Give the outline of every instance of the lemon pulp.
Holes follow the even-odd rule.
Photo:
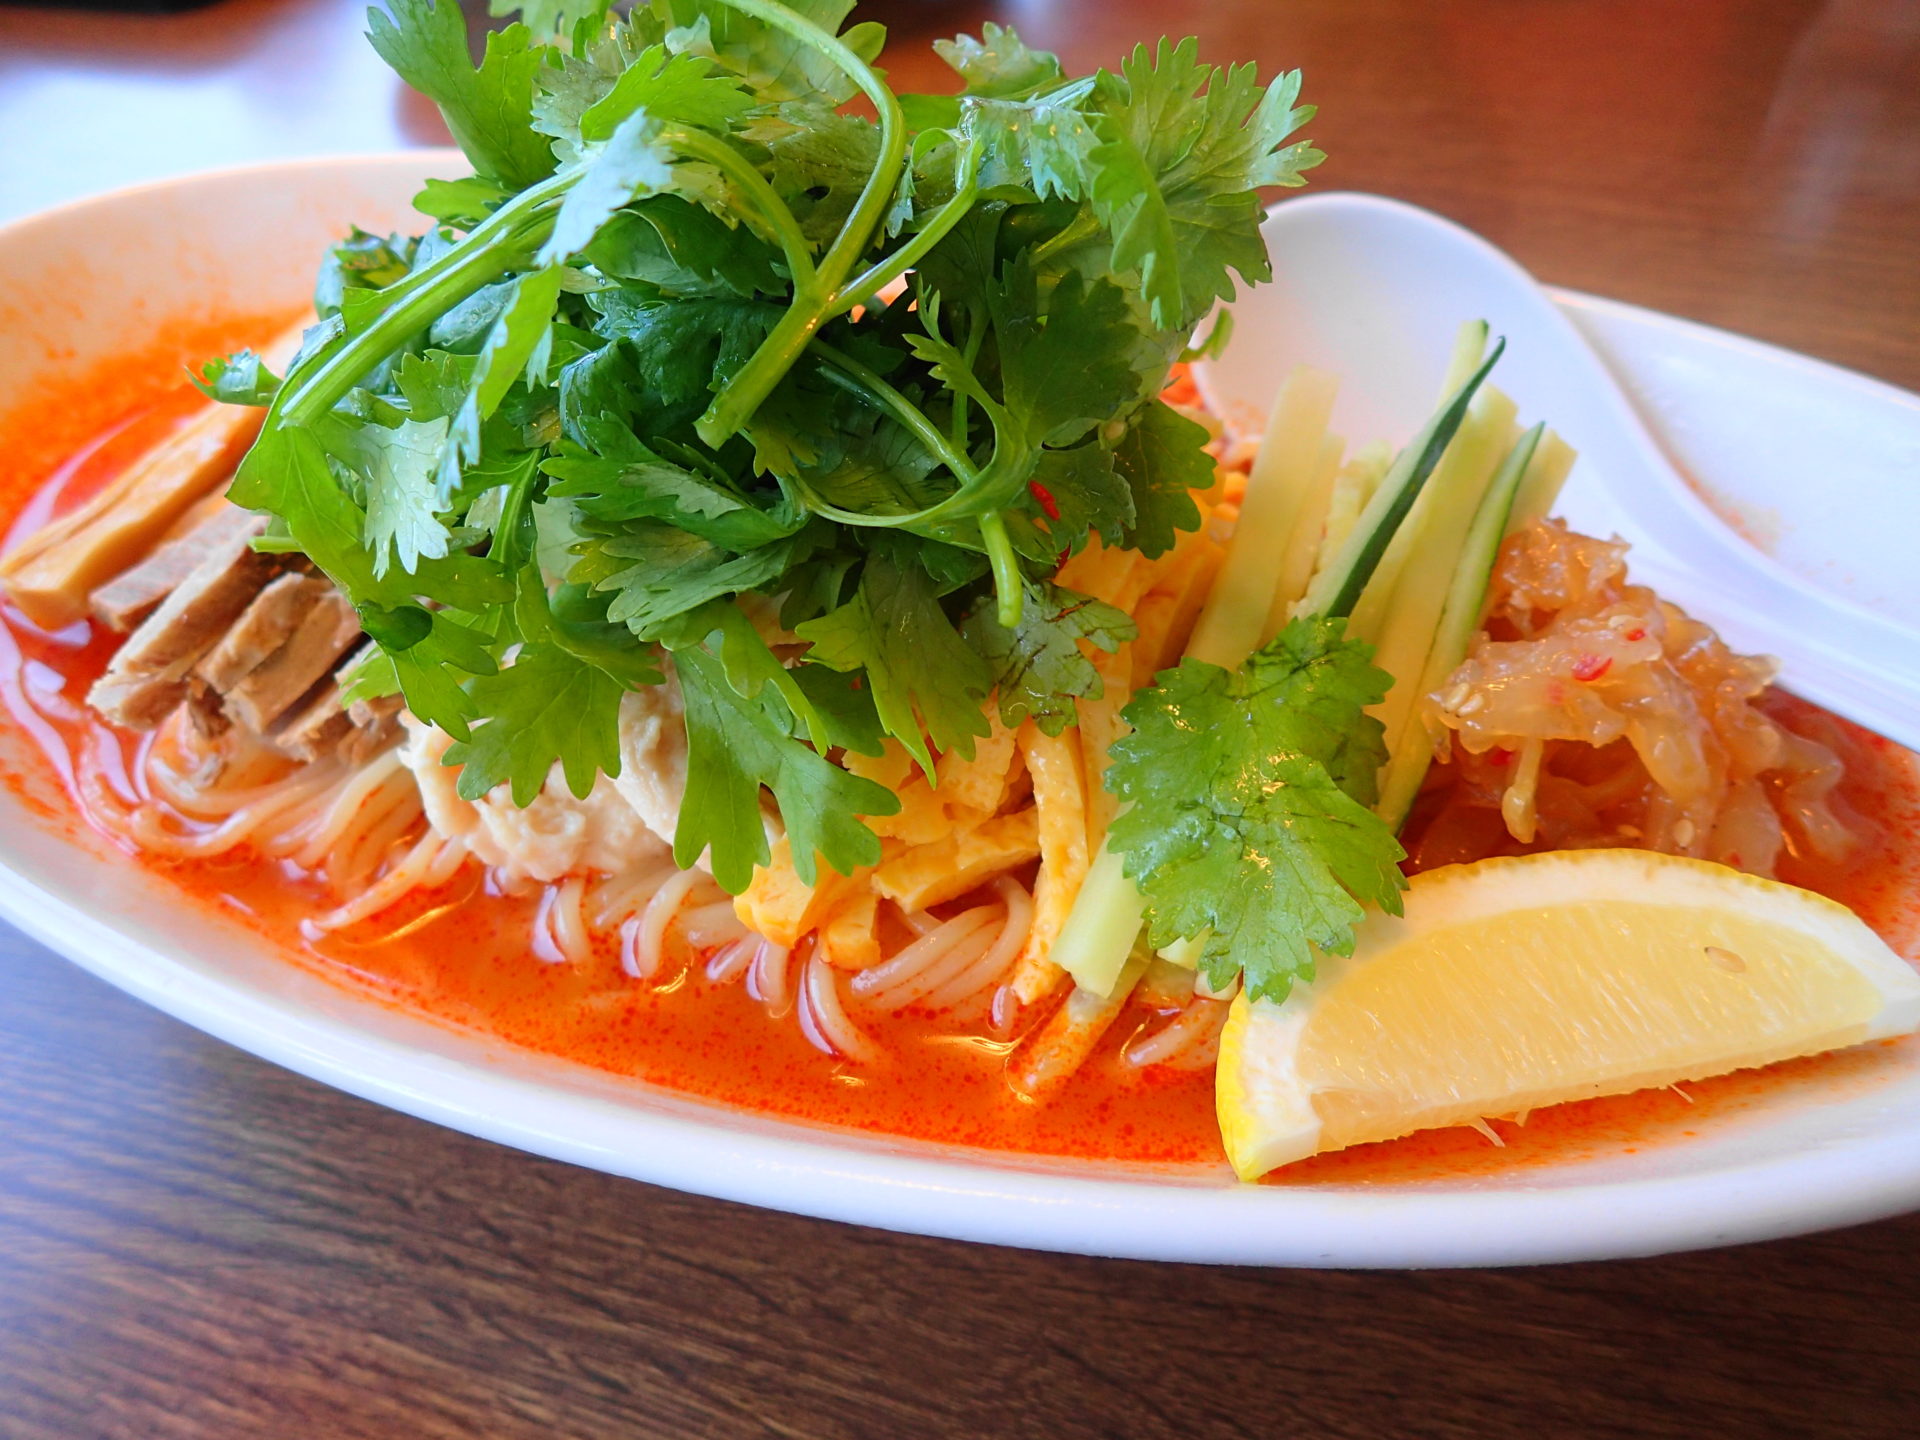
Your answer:
[[[1844,907],[1801,890],[1698,861],[1639,852],[1587,850],[1452,867],[1415,878],[1402,919],[1370,918],[1350,960],[1326,960],[1319,978],[1281,1003],[1237,1001],[1222,1044],[1217,1104],[1230,1157],[1244,1178],[1319,1151],[1558,1103],[1694,1079],[1845,1046],[1920,1026],[1920,977]]]

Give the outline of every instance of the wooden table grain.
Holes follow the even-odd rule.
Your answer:
[[[1914,1436],[1920,1424],[1920,1217],[1787,1242],[1661,1259],[1506,1271],[1369,1274],[1260,1272],[1056,1257],[895,1236],[696,1199],[535,1159],[372,1107],[250,1058],[123,997],[19,936],[0,934],[0,1437],[207,1437],[877,1437]],[[1328,161],[1315,183],[1395,194],[1449,214],[1506,246],[1546,279],[1728,326],[1920,389],[1920,12],[1906,0],[1372,0],[1224,0],[1173,8],[1151,0],[900,1],[880,8],[900,42],[896,81],[935,84],[923,41],[998,18],[1085,68],[1171,26],[1196,30],[1209,54],[1305,68]],[[229,0],[171,19],[0,8],[0,219],[118,183],[252,159],[438,142],[444,132],[364,49],[354,0]]]

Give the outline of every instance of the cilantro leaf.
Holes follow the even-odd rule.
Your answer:
[[[1233,271],[1253,283],[1270,277],[1270,263],[1258,233],[1258,184],[1298,184],[1300,172],[1323,158],[1304,144],[1281,153],[1281,142],[1314,112],[1291,105],[1300,88],[1297,74],[1278,77],[1263,95],[1256,85],[1253,65],[1215,68],[1198,62],[1196,42],[1190,38],[1171,46],[1164,40],[1152,55],[1141,45],[1123,62],[1119,76],[1102,71],[1096,83],[1098,144],[1085,156],[1093,208],[1112,232],[1111,259],[1115,272],[1137,274],[1157,326],[1190,328],[1216,300],[1234,298]]]
[[[477,800],[501,782],[509,784],[515,805],[526,806],[539,794],[556,759],[562,764],[570,789],[582,799],[590,792],[598,772],[619,774],[618,704],[627,687],[599,667],[584,662],[558,645],[531,641],[522,647],[513,665],[472,682],[471,693],[485,720],[472,727],[470,740],[457,742],[447,751],[446,762],[463,766],[457,789],[464,799]]]
[[[635,202],[615,214],[582,253],[601,273],[618,279],[643,282],[674,298],[728,297],[747,298],[778,292],[784,282],[774,267],[776,252],[744,225],[732,225],[677,195],[657,195]]]
[[[566,194],[551,234],[536,257],[539,265],[553,266],[586,247],[614,212],[640,195],[671,190],[678,182],[674,151],[664,139],[661,120],[644,110],[627,117],[582,163],[581,178]]]
[[[883,549],[869,554],[855,597],[842,606],[799,627],[796,634],[813,644],[808,659],[841,671],[863,670],[881,721],[930,774],[934,768],[928,742],[941,751],[954,750],[971,758],[974,739],[991,733],[980,706],[992,683],[992,673],[984,658],[964,642],[938,604],[934,588],[924,569]]]
[[[586,607],[584,615],[565,614],[568,599],[580,610],[579,597],[564,594],[551,603],[538,573],[530,567],[523,575],[515,613],[524,641],[513,664],[473,680],[468,688],[478,718],[466,738],[449,747],[444,763],[463,766],[457,789],[462,798],[476,800],[501,783],[509,784],[515,805],[526,806],[539,794],[555,762],[560,764],[572,794],[585,799],[601,772],[617,777],[620,769],[618,714],[621,697],[635,686],[657,683],[663,678],[648,652],[633,649]]]
[[[694,54],[669,55],[665,46],[655,44],[628,63],[604,95],[580,115],[580,139],[590,142],[608,139],[630,116],[643,111],[663,123],[678,123],[704,129],[726,130],[755,103],[736,78],[715,72],[709,62]]]
[[[760,808],[761,787],[771,790],[786,823],[796,872],[807,885],[817,880],[816,856],[843,874],[880,861],[880,840],[857,816],[897,814],[900,799],[884,787],[848,773],[792,737],[793,720],[777,690],[766,686],[754,697],[741,696],[728,682],[722,662],[697,647],[676,653],[675,665],[684,701],[688,744],[687,783],[674,842],[675,863],[688,867],[706,850],[715,880],[736,895],[751,881],[753,867],[771,859]]]
[[[882,151],[880,130],[864,117],[842,114],[819,103],[795,102],[781,107],[777,122],[760,124],[754,132],[770,153],[770,181],[796,219],[803,235],[817,247],[823,247],[838,234],[868,183]],[[912,214],[912,167],[902,171],[902,208],[890,214],[885,232],[893,235]]]
[[[668,37],[670,44],[708,57],[739,78],[763,101],[774,102],[816,98],[836,106],[851,98],[856,88],[852,80],[819,50],[791,33],[713,0],[657,0],[679,29]],[[835,34],[854,6],[854,0],[786,0],[786,8],[830,34]],[[838,37],[861,59],[870,61],[877,56],[884,38],[884,28],[869,22],[853,26]]]
[[[964,35],[934,43],[935,52],[963,79],[965,95],[1020,99],[1062,83],[1065,78],[1059,59],[1052,53],[1028,48],[1013,29],[988,21],[983,24],[979,39]]]
[[[421,422],[450,417],[459,411],[473,382],[475,357],[434,349],[421,353],[401,356],[392,373],[394,386],[406,401],[408,417]]]
[[[782,503],[772,510],[762,509],[732,487],[666,460],[631,439],[618,456],[600,456],[570,446],[542,467],[556,482],[547,488],[550,496],[573,499],[584,521],[615,526],[639,519],[669,520],[679,528],[721,547],[742,552],[792,535],[808,518],[801,509]]]
[[[1110,837],[1147,902],[1151,941],[1157,948],[1180,938],[1206,935],[1201,964],[1216,987],[1242,972],[1251,995],[1277,1000],[1314,972],[1314,947],[1347,955],[1366,901],[1399,914],[1403,851],[1391,831],[1366,805],[1366,776],[1385,759],[1381,725],[1363,712],[1383,697],[1391,678],[1371,665],[1368,646],[1344,638],[1343,619],[1298,618],[1235,672],[1190,659],[1160,675],[1122,711],[1134,732],[1115,743],[1108,784],[1128,806],[1113,822]]]
[[[434,477],[449,430],[445,419],[426,422],[407,420],[393,430],[377,425],[363,426],[357,435],[366,464],[367,486],[366,543],[373,553],[376,577],[384,576],[390,563],[396,560],[402,570],[412,574],[422,557],[439,558],[447,555],[451,534],[435,513],[443,506],[436,493]]]
[[[510,192],[499,182],[478,175],[455,180],[428,179],[413,202],[413,209],[429,217],[462,228],[471,228],[485,218],[491,211],[510,197]]]
[[[945,519],[1016,506],[1046,447],[1069,445],[1138,401],[1142,380],[1130,359],[1136,332],[1127,299],[1117,286],[1103,279],[1088,284],[1074,271],[1062,276],[1042,306],[1033,267],[1022,255],[984,296],[991,321],[1003,393],[996,399],[977,365],[961,348],[939,336],[940,308],[937,296],[922,296],[921,309],[932,333],[908,336],[908,344],[939,382],[980,405],[994,432],[992,459],[974,479],[940,505]]]
[[[266,406],[271,403],[281,383],[264,364],[260,356],[249,348],[230,355],[207,361],[197,374],[190,373],[189,380],[208,398],[223,403],[252,406]]]
[[[598,335],[624,342],[625,363],[632,365],[639,394],[634,399],[635,408],[663,429],[684,421],[742,366],[780,318],[780,307],[759,300],[708,298],[671,301],[630,292],[618,291],[590,297],[598,316],[593,328]]]
[[[453,419],[437,479],[442,505],[459,484],[460,466],[478,461],[482,448],[482,423],[497,410],[509,389],[518,380],[546,335],[557,305],[563,273],[555,266],[528,273],[512,283],[511,292],[472,365],[469,390]]]
[[[1132,405],[1142,386],[1129,358],[1137,335],[1124,291],[1107,279],[1086,282],[1076,271],[1062,277],[1042,306],[1033,266],[1022,256],[987,293],[1004,389],[1002,402],[1036,444],[1067,446]]]
[[[463,682],[467,677],[492,675],[498,670],[482,636],[453,620],[448,612],[413,611],[429,618],[426,636],[403,648],[388,648],[383,640],[379,654],[411,713],[462,741],[470,737],[469,722],[478,711]],[[360,614],[371,635],[379,638],[372,626],[371,606],[361,606]],[[369,676],[379,673],[368,665]]]
[[[910,96],[904,99],[918,128],[943,127],[980,143],[985,154],[979,183],[989,192],[1021,192],[1037,198],[1062,197],[1079,200],[1085,192],[1084,157],[1096,142],[1084,108],[1091,86],[1085,82],[1068,83],[1057,56],[1026,46],[1012,29],[986,21],[978,38],[962,35],[950,41],[935,41],[935,51],[965,82],[961,97]]]
[[[559,38],[568,34],[578,22],[604,18],[608,5],[607,0],[490,0],[489,14],[498,18],[519,12],[526,26],[541,38]]]
[[[607,618],[630,628],[639,639],[654,639],[671,620],[715,599],[773,586],[789,567],[808,557],[819,541],[807,531],[738,555],[673,525],[640,521],[612,538],[587,540],[569,577],[611,596]]]
[[[1125,542],[1152,559],[1174,547],[1177,532],[1199,528],[1200,514],[1191,492],[1211,487],[1215,478],[1214,460],[1204,448],[1208,438],[1205,428],[1156,399],[1141,410],[1114,451],[1114,468],[1131,493],[1132,513],[1124,527]],[[1103,530],[1103,537],[1113,541],[1119,538]]]
[[[229,488],[228,499],[245,508],[269,511],[282,521],[298,549],[336,581],[356,603],[384,598],[364,541],[366,512],[341,485],[315,432],[303,429],[268,432],[248,453]]]
[[[1028,495],[1008,517],[1009,531],[1017,552],[1029,559],[1056,568],[1064,555],[1082,547],[1091,533],[1097,533],[1111,545],[1122,545],[1134,527],[1135,503],[1126,481],[1116,472],[1116,455],[1094,439],[1070,449],[1042,451],[1027,484]]]
[[[1079,644],[1084,640],[1111,654],[1138,633],[1133,621],[1123,612],[1102,602],[1049,584],[1030,587],[1019,624],[1010,630],[999,623],[993,597],[985,597],[966,620],[961,632],[993,669],[1002,724],[1014,730],[1031,717],[1045,734],[1058,735],[1075,719],[1075,699],[1098,699],[1104,693],[1101,678]]]
[[[455,140],[479,173],[518,189],[536,182],[554,169],[554,159],[546,139],[530,128],[535,79],[551,52],[537,45],[525,25],[515,24],[489,34],[481,62],[476,68],[469,56],[466,23],[455,0],[386,0],[388,11],[370,10],[368,38],[375,49],[403,80],[437,104]]]
[[[801,664],[788,673],[823,726],[828,745],[870,756],[883,755],[885,732],[874,704],[872,694],[857,674],[843,673],[819,664]]]
[[[967,100],[957,121],[964,134],[981,142],[987,155],[982,168],[981,185],[994,190],[1019,189],[1041,199],[1058,198],[1078,200],[1087,195],[1089,158],[1099,138],[1085,107],[1086,87],[1080,86],[1020,101],[992,98]]]
[[[757,418],[752,437],[761,456],[772,454],[776,444],[785,444],[791,457],[784,467],[804,474],[812,493],[843,508],[876,515],[909,515],[938,501],[945,487],[931,478],[939,463],[906,428],[871,412],[863,416],[840,417],[832,406],[837,396],[794,395],[791,411],[781,405]],[[810,456],[806,463],[797,458],[802,451]]]
[[[415,243],[399,235],[380,237],[353,227],[347,239],[328,249],[315,283],[313,297],[315,311],[322,319],[342,312],[350,291],[380,290],[404,277],[411,269]]]
[[[469,356],[476,354],[506,306],[514,291],[511,280],[483,286],[465,299],[451,306],[436,317],[428,332],[430,346],[455,354]]]

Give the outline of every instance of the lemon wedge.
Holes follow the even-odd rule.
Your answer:
[[[1412,880],[1402,919],[1375,914],[1362,927],[1351,959],[1324,958],[1314,983],[1297,986],[1283,1003],[1236,998],[1221,1041],[1216,1099],[1223,1140],[1242,1180],[1315,1153],[1554,1104],[1696,1079],[1920,1029],[1920,975],[1845,907],[1812,893],[1710,863],[1640,851],[1592,850],[1500,859],[1430,871]]]

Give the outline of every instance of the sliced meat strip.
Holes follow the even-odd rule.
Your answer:
[[[230,723],[222,707],[221,696],[209,686],[195,673],[190,673],[186,679],[187,692],[179,707],[198,734],[209,739],[217,737],[230,728]]]
[[[358,765],[396,744],[402,736],[403,699],[398,694],[352,703],[348,712],[354,728],[339,746],[339,753],[349,764]]]
[[[243,531],[249,539],[257,529],[256,518],[248,512],[212,496],[215,503],[209,514],[200,515],[198,506],[193,514],[199,521],[184,533],[164,543],[149,558],[94,590],[89,603],[93,617],[112,632],[128,633],[180,585],[210,554],[224,549]]]
[[[334,754],[355,729],[354,722],[342,700],[340,686],[329,678],[316,688],[312,696],[290,709],[269,737],[278,748],[297,760],[313,762]]]
[[[334,752],[351,765],[361,765],[399,742],[403,735],[400,720],[404,700],[398,694],[358,699],[343,707],[341,701],[345,684],[351,681],[361,664],[376,653],[377,647],[369,639],[336,665],[320,700],[342,718],[339,724],[327,724],[326,734]],[[296,746],[305,743],[298,729],[307,722],[319,724],[323,718],[315,713],[315,707],[303,707],[292,720],[283,720],[274,738],[281,747],[300,758],[306,758]]]
[[[225,692],[224,708],[232,720],[259,734],[267,734],[274,723],[323,678],[361,634],[358,616],[349,602],[327,581],[315,579],[318,590],[294,631],[273,654]]]
[[[263,588],[213,648],[195,665],[195,673],[216,693],[227,695],[282,648],[295,634],[314,607],[334,588],[326,580],[298,573],[283,574]]]
[[[183,580],[131,635],[89,693],[88,702],[108,720],[135,730],[154,729],[188,694],[187,678],[194,664],[240,616],[257,593],[284,566],[280,557],[256,554],[248,543],[265,528],[265,518],[249,516]]]

